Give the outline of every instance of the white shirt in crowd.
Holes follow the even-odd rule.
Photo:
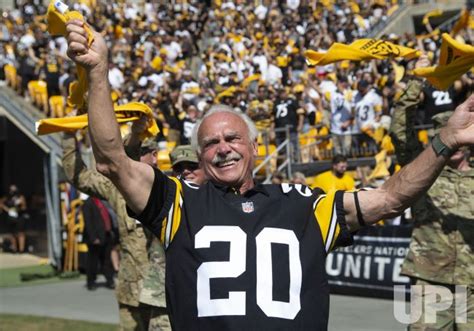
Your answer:
[[[332,80],[328,79],[323,79],[319,85],[321,92],[322,93],[324,97],[329,96],[329,97],[337,90],[337,86],[336,85]]]
[[[293,10],[297,10],[300,4],[300,0],[287,0],[287,7]]]
[[[170,63],[174,63],[177,58],[181,55],[182,51],[180,44],[174,41],[173,40],[170,44],[166,44],[162,46],[167,50],[167,59]]]
[[[252,59],[252,63],[258,65],[259,69],[263,76],[264,76],[267,71],[268,66],[268,62],[267,57],[263,54],[259,55],[255,55]]]
[[[351,118],[351,106],[350,102],[346,99],[342,93],[337,90],[332,93],[331,92],[330,105],[331,114],[330,119],[330,129],[331,133],[339,135],[344,135],[351,134],[350,127],[345,130],[342,129],[342,124],[347,121]]]
[[[112,88],[116,90],[118,90],[121,88],[125,81],[124,76],[120,69],[116,67],[114,67],[109,70],[108,76],[109,82]]]
[[[354,96],[353,103],[355,110],[355,121],[352,132],[357,134],[361,133],[361,128],[376,128],[378,123],[377,124],[375,120],[377,115],[382,109],[383,103],[383,99],[374,89],[370,89],[363,97],[358,91]]]
[[[197,94],[191,93],[187,93],[185,92],[193,89],[198,88],[199,88],[199,84],[197,82],[190,80],[192,81],[186,82],[184,82],[181,86],[181,92],[183,92],[182,96],[183,98],[184,99],[188,101],[193,99],[196,95]]]
[[[277,83],[281,83],[281,80],[283,76],[282,71],[279,67],[273,64],[270,64],[267,69],[265,76],[265,80],[268,84],[273,85]]]

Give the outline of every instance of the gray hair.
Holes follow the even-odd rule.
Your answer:
[[[198,135],[199,129],[203,121],[208,117],[214,114],[219,113],[229,113],[235,115],[239,117],[243,120],[246,125],[248,129],[248,136],[250,141],[256,141],[258,135],[258,131],[255,125],[251,119],[245,114],[241,112],[235,110],[229,106],[222,104],[218,104],[212,106],[209,110],[196,124],[193,129],[191,139],[191,145],[193,149],[200,155],[201,149],[198,142]]]

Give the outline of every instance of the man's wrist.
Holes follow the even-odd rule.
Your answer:
[[[108,79],[108,64],[106,63],[102,63],[104,64],[98,64],[92,68],[91,67],[88,71],[88,77],[91,79],[95,78],[100,78],[107,77]]]
[[[444,141],[450,141],[446,139],[446,136],[442,137],[441,136],[441,131],[440,133],[435,135],[431,141],[431,145],[437,156],[441,156],[450,157],[456,152],[457,148],[451,146],[447,143]]]

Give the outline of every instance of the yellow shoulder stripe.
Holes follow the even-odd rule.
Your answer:
[[[169,245],[173,239],[175,235],[178,230],[181,220],[181,210],[183,202],[182,193],[182,184],[177,178],[173,177],[169,177],[176,185],[176,189],[175,194],[174,201],[170,208],[168,212],[168,216],[164,219],[161,232],[160,239],[166,249]]]
[[[335,198],[335,191],[331,191],[329,194],[320,196],[316,201],[313,208],[315,217],[321,231],[323,242],[325,246],[326,252],[328,252],[332,249],[337,238],[340,232],[340,227],[337,222],[337,218]]]

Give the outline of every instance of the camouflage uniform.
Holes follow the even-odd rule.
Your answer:
[[[402,267],[402,274],[409,276],[417,285],[443,285],[452,291],[455,285],[466,285],[468,289],[468,324],[456,323],[457,330],[474,330],[474,254],[474,169],[463,171],[456,170],[449,167],[445,167],[436,181],[426,194],[411,207],[415,220],[409,252]],[[407,163],[422,150],[413,127],[415,110],[419,102],[422,83],[416,80],[409,80],[407,89],[401,97],[393,117],[392,128],[392,138],[396,147],[397,157],[402,165]],[[436,325],[422,323],[424,315],[418,322],[411,326],[409,330],[454,330],[454,303],[449,310],[438,313]]]
[[[147,244],[147,238],[141,224],[127,215],[125,200],[109,179],[94,170],[87,169],[76,146],[75,137],[70,134],[65,134],[62,142],[63,148],[63,166],[67,179],[78,189],[87,194],[99,197],[108,201],[117,214],[120,242],[120,262],[116,290],[116,296],[119,303],[120,324],[122,330],[147,330],[149,324],[159,323],[162,327],[154,330],[171,330],[166,312],[166,305],[164,291],[164,254],[163,249],[159,250],[155,245],[148,245],[154,248],[150,251],[153,261],[159,260],[160,264],[149,263]],[[153,283],[153,287],[147,286],[145,291],[148,295],[149,299],[142,303],[140,300],[144,284]]]
[[[166,310],[166,299],[164,282],[165,280],[165,254],[163,246],[158,239],[158,238],[150,233],[151,241],[150,239],[149,258],[150,268],[147,269],[140,294],[139,299],[141,303],[155,306],[163,308],[159,309],[155,309],[150,318],[149,330],[153,331],[170,330],[170,324]]]

